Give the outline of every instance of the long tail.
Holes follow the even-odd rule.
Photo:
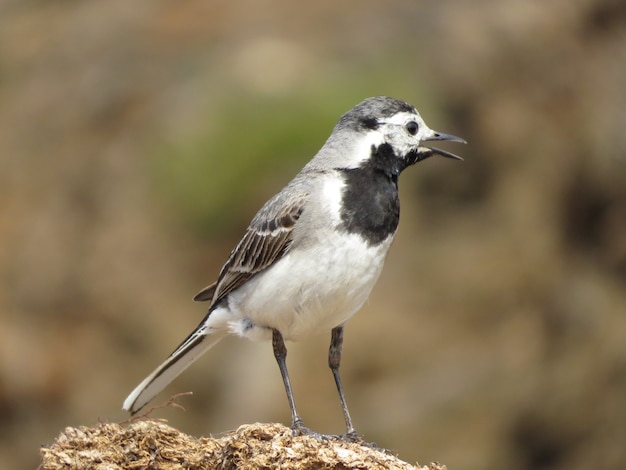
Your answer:
[[[222,339],[227,333],[223,330],[215,330],[208,327],[206,318],[195,331],[190,334],[176,350],[132,391],[123,403],[123,409],[135,414],[140,410],[171,382],[205,352]]]

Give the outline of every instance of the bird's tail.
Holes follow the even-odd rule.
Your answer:
[[[169,357],[136,387],[123,402],[123,409],[135,414],[140,410],[171,382],[205,352],[222,339],[227,332],[222,329],[213,329],[208,326],[208,317],[171,353]]]

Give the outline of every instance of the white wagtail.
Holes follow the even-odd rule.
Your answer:
[[[310,433],[297,413],[287,369],[285,340],[300,340],[311,335],[331,330],[328,364],[333,374],[343,411],[348,436],[356,436],[345,400],[339,374],[344,324],[366,301],[379,275],[399,222],[398,176],[406,168],[434,155],[457,159],[461,158],[449,152],[425,145],[432,141],[452,141],[466,143],[462,138],[430,130],[412,105],[387,97],[375,97],[364,100],[341,117],[323,147],[289,184],[266,203],[252,220],[244,235],[222,268],[216,281],[197,294],[193,300],[210,302],[207,314],[197,327],[167,359],[131,392],[122,407],[134,414],[206,351],[229,333],[255,340],[272,340],[274,355],[279,366],[291,411],[293,434]]]

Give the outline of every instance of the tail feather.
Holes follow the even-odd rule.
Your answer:
[[[159,366],[134,389],[125,400],[123,404],[123,409],[128,411],[132,414],[137,413],[161,391],[197,359],[205,352],[213,346],[223,338],[224,333],[215,331],[206,336],[206,329],[202,327],[193,333]]]

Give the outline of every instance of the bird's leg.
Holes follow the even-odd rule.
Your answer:
[[[281,333],[277,329],[272,329],[272,339],[273,351],[280,370],[291,411],[292,417],[292,429],[295,435],[310,434],[309,430],[305,427],[302,420],[298,414],[296,408],[291,385],[287,369],[286,362],[287,350]]]
[[[352,423],[346,402],[339,373],[343,340],[343,326],[338,326],[333,329],[331,335],[331,341],[329,349],[328,364],[333,374],[341,403],[346,425],[346,437],[350,439],[360,440],[357,435]]]

